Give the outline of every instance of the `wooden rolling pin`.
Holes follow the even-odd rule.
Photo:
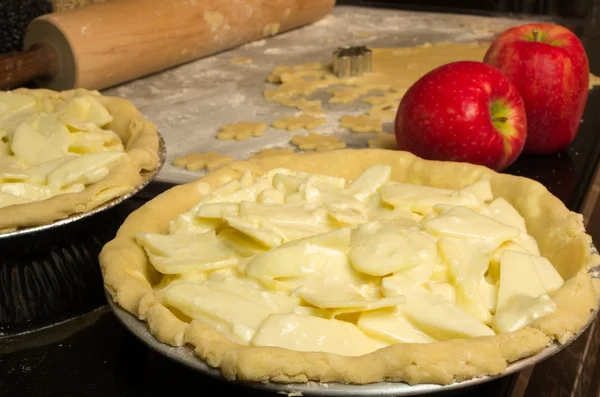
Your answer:
[[[25,52],[0,56],[0,89],[10,89],[35,80],[38,86],[58,90],[76,88],[101,89],[166,69],[196,59],[317,21],[327,15],[333,8],[336,0],[112,0],[66,11],[44,15],[32,21],[25,34]]]

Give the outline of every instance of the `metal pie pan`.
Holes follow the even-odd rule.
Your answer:
[[[232,383],[256,389],[284,394],[330,396],[410,396],[441,392],[450,392],[482,384],[514,373],[536,364],[556,354],[570,344],[588,328],[598,313],[597,308],[585,326],[565,344],[561,345],[556,342],[534,355],[509,364],[506,370],[501,374],[476,378],[447,385],[425,384],[410,385],[403,382],[383,382],[361,385],[313,382],[286,384],[270,382],[248,382],[236,381]],[[141,321],[114,302],[110,294],[106,292],[107,300],[120,322],[143,342],[152,349],[166,357],[208,376],[224,380],[219,370],[209,366],[196,355],[193,350],[187,347],[175,347],[159,342],[150,332],[145,322]],[[590,270],[590,274],[595,278],[600,278],[600,266]]]
[[[21,228],[11,232],[0,234],[0,248],[5,252],[22,252],[40,249],[46,246],[55,244],[63,240],[73,233],[79,233],[76,226],[79,221],[103,212],[116,206],[135,195],[143,189],[151,182],[155,179],[166,161],[166,145],[159,133],[159,162],[154,170],[141,172],[142,182],[136,186],[133,190],[124,195],[117,197],[102,204],[87,212],[73,214],[65,218],[43,225]]]

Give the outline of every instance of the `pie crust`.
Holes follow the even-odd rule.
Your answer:
[[[93,184],[88,185],[82,192],[61,194],[44,200],[23,204],[16,204],[0,208],[0,230],[12,230],[19,228],[37,226],[50,223],[67,217],[76,213],[87,212],[100,205],[101,201],[93,200],[98,194],[115,187],[129,186],[132,190],[142,182],[141,171],[146,170],[150,171],[156,169],[159,163],[159,137],[156,126],[145,118],[129,101],[120,98],[100,95],[95,97],[108,111],[113,116],[113,121],[108,125],[121,139],[125,148],[126,155],[111,171],[105,178]],[[68,99],[80,91],[88,92],[84,90],[72,90],[59,92],[45,89],[16,89],[13,93],[26,94],[50,100],[63,99]]]
[[[600,258],[591,248],[591,237],[585,233],[582,216],[569,210],[541,184],[529,179],[497,173],[484,167],[461,163],[422,160],[409,153],[378,149],[346,149],[325,153],[287,154],[231,163],[192,183],[175,187],[156,197],[128,217],[113,240],[104,247],[100,255],[100,262],[106,287],[115,302],[140,319],[146,321],[152,334],[161,342],[174,346],[193,346],[196,354],[210,366],[219,367],[226,380],[297,382],[317,381],[362,384],[383,381],[403,381],[411,384],[424,383],[447,384],[480,376],[501,374],[510,362],[535,354],[555,341],[564,344],[577,334],[588,322],[598,305],[598,299],[588,270],[597,265]],[[363,356],[351,357],[319,352],[302,352],[274,347],[250,347],[236,344],[212,328],[196,321],[185,323],[157,300],[152,288],[162,277],[150,264],[142,247],[135,242],[137,232],[166,233],[170,220],[193,206],[212,190],[232,179],[240,177],[245,169],[249,169],[260,175],[275,167],[354,179],[369,165],[384,164],[392,167],[392,180],[413,184],[455,189],[482,179],[490,180],[494,197],[504,197],[525,217],[528,232],[536,238],[542,254],[550,260],[565,280],[565,284],[551,296],[558,307],[556,311],[537,320],[529,327],[513,332],[487,337],[421,344],[398,344],[389,346]]]

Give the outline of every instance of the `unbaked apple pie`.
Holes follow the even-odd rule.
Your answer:
[[[146,322],[158,341],[177,346],[191,344],[202,360],[220,369],[227,379],[286,382],[327,381],[366,383],[385,380],[443,384],[487,374],[500,374],[509,363],[538,352],[555,341],[565,343],[587,323],[598,304],[588,269],[597,263],[579,215],[569,211],[539,183],[462,163],[424,161],[404,152],[364,149],[312,154],[291,154],[228,165],[191,184],[174,187],[131,214],[114,240],[105,245],[100,257],[106,287],[117,303]]]
[[[41,89],[37,90],[19,89],[14,91],[0,92],[0,230],[7,231],[22,227],[42,225],[63,218],[75,213],[88,211],[116,197],[126,194],[141,182],[140,170],[154,170],[159,162],[159,138],[155,126],[144,118],[135,107],[123,99],[102,96],[99,92],[80,89],[60,92]]]

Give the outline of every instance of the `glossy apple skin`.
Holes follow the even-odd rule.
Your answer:
[[[484,63],[497,67],[515,84],[525,102],[528,124],[528,137],[523,152],[529,154],[550,154],[566,148],[573,140],[577,133],[588,95],[589,86],[589,63],[583,45],[574,33],[564,27],[552,24],[528,24],[506,30],[492,43],[484,58]],[[532,35],[533,29],[537,29],[546,42],[536,42],[526,39]]]
[[[444,65],[429,72],[412,85],[402,99],[396,116],[395,131],[399,149],[408,151],[420,157],[431,160],[446,160],[472,163],[486,166],[497,171],[502,171],[516,160],[522,151],[527,136],[525,108],[522,99],[515,86],[497,69],[479,62],[462,61]],[[504,103],[508,117],[504,134],[492,122],[491,106],[494,101],[500,101]]]

